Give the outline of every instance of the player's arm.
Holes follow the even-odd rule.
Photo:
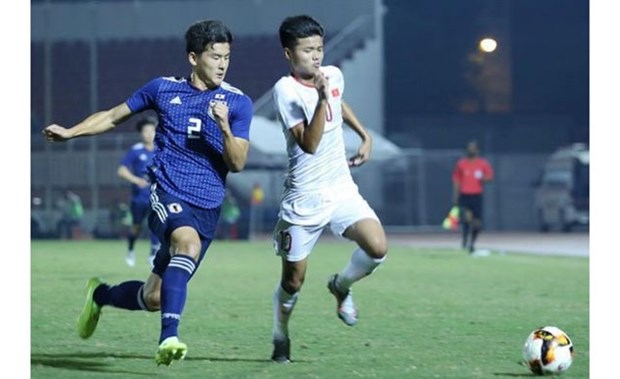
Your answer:
[[[250,144],[248,140],[242,138],[236,137],[231,133],[224,133],[224,148],[223,157],[226,164],[231,172],[240,172],[245,166],[247,159]]]
[[[149,185],[149,182],[143,178],[135,175],[129,170],[129,168],[124,165],[120,164],[117,170],[117,172],[118,176],[125,180],[142,188],[143,188]]]
[[[460,192],[460,185],[458,181],[454,180],[453,181],[452,201],[453,205],[457,205],[458,203],[459,196]]]
[[[314,85],[318,93],[319,99],[312,118],[309,122],[306,120],[289,129],[297,143],[304,152],[308,154],[314,154],[316,151],[320,142],[324,131],[328,101],[328,80],[321,71],[318,71],[314,78]]]
[[[232,131],[228,115],[228,108],[226,104],[217,102],[212,107],[212,111],[215,119],[223,135],[223,158],[230,172],[240,172],[245,166],[249,149],[249,140],[235,136]]]
[[[358,166],[370,159],[372,147],[372,138],[370,134],[363,126],[356,116],[351,107],[342,99],[342,115],[344,123],[348,125],[360,138],[362,142],[358,149],[357,154],[349,159],[349,165],[354,166]]]
[[[56,124],[49,125],[42,131],[48,141],[63,141],[82,136],[90,136],[104,133],[112,129],[130,117],[132,113],[126,102],[107,110],[96,112],[71,128],[66,128]]]
[[[452,177],[452,185],[453,189],[452,194],[452,201],[453,205],[457,205],[458,203],[459,196],[460,192],[460,172],[458,164],[457,164],[454,169]]]

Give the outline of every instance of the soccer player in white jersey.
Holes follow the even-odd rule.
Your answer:
[[[286,139],[288,156],[288,169],[277,223],[273,235],[275,251],[282,258],[282,272],[273,297],[274,316],[272,361],[283,363],[290,362],[289,320],[305,278],[308,258],[323,229],[329,225],[334,234],[356,242],[358,246],[354,251],[347,266],[329,278],[327,288],[336,297],[338,318],[351,327],[358,322],[358,311],[353,301],[351,288],[352,284],[370,274],[385,260],[388,247],[384,230],[376,214],[359,193],[350,173],[350,166],[359,166],[370,158],[372,139],[348,105],[342,99],[345,87],[342,71],[334,66],[322,66],[324,29],[311,16],[301,15],[287,18],[280,25],[279,34],[285,57],[289,61],[290,75],[281,78],[274,86],[275,107]],[[356,155],[347,160],[343,136],[343,121],[360,136],[361,143]]]

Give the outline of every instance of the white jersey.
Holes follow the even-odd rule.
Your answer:
[[[347,161],[343,136],[342,97],[344,90],[344,79],[341,70],[333,65],[319,68],[328,79],[329,85],[328,91],[329,95],[324,132],[315,154],[307,154],[298,145],[290,129],[303,122],[309,123],[312,119],[319,99],[317,89],[302,83],[290,75],[282,78],[275,84],[273,93],[276,110],[287,143],[288,169],[284,186],[284,192],[280,212],[281,217],[290,222],[305,225],[318,224],[345,193],[358,192],[357,187],[353,181]]]

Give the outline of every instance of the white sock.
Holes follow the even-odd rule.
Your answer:
[[[288,322],[298,297],[298,292],[292,295],[286,292],[281,286],[279,281],[273,297],[273,311],[274,315],[273,338],[275,340],[285,340],[288,336]]]
[[[353,253],[348,264],[339,274],[336,283],[339,289],[345,291],[350,288],[353,283],[374,272],[381,263],[385,260],[386,256],[379,258],[371,258],[366,252],[360,248],[357,248]]]

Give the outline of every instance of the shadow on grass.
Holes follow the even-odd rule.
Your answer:
[[[31,365],[39,365],[48,367],[72,370],[81,371],[88,371],[112,373],[116,373],[138,375],[151,376],[153,375],[150,373],[115,369],[105,362],[91,361],[81,359],[73,356],[68,358],[66,355],[58,355],[54,357],[46,357],[46,355],[38,355],[36,354],[31,356]]]
[[[152,376],[152,373],[129,371],[115,369],[111,363],[99,361],[102,359],[107,359],[111,358],[120,359],[139,359],[152,361],[155,367],[154,356],[100,352],[93,352],[89,353],[81,352],[74,352],[74,353],[40,354],[31,354],[31,365],[40,365],[50,367],[81,371],[89,371],[134,374],[139,375]],[[243,358],[233,357],[195,357],[189,356],[184,359],[190,361],[239,362],[256,362],[273,363],[270,359]],[[295,362],[303,363],[304,361],[296,361]]]
[[[494,373],[495,376],[510,377],[535,377],[536,375],[532,373]]]

